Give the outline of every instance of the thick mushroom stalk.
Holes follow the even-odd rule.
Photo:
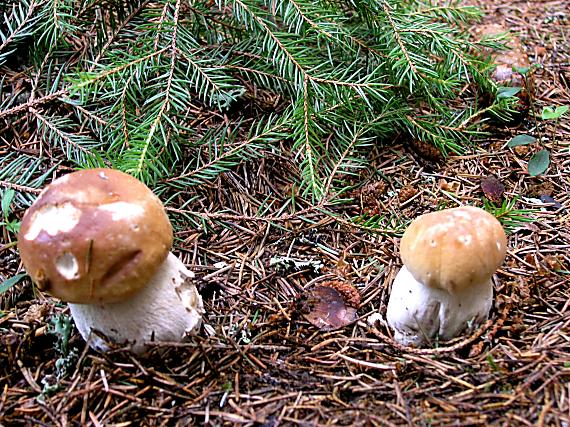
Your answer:
[[[393,284],[387,310],[387,321],[394,331],[394,338],[403,345],[422,346],[438,338],[446,340],[456,337],[472,325],[478,324],[486,320],[492,305],[493,288],[491,277],[503,261],[506,253],[506,238],[503,228],[493,216],[481,209],[472,207],[462,207],[426,214],[414,220],[402,238],[400,249],[403,265]]]
[[[394,339],[404,345],[418,347],[430,342],[436,337],[446,341],[457,336],[471,324],[476,325],[486,320],[492,305],[493,291],[491,280],[462,290],[457,293],[453,294],[444,290],[427,286],[416,280],[404,265],[394,280],[388,306],[387,321],[394,330]]]
[[[100,334],[119,344],[130,343],[134,352],[144,351],[148,341],[179,341],[187,334],[199,328],[203,306],[192,280],[193,275],[170,251],[173,240],[172,228],[161,202],[143,183],[124,173],[109,169],[93,169],[75,172],[60,178],[48,185],[24,215],[18,241],[21,258],[28,273],[40,289],[70,304],[72,315],[81,334],[96,350],[106,350],[107,346]]]
[[[142,353],[150,342],[177,342],[187,335],[196,333],[201,324],[203,309],[202,299],[191,280],[194,276],[175,255],[169,253],[167,258],[142,290],[128,300],[112,303],[86,304],[69,303],[70,310],[80,334],[96,350],[105,351],[109,349],[106,339],[119,343],[129,343],[133,352]],[[104,333],[105,338],[99,336],[98,332]]]

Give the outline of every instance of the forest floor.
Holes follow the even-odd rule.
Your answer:
[[[231,173],[224,174],[209,187],[208,196],[191,204],[192,209],[211,213],[212,233],[201,233],[191,230],[178,232],[176,252],[196,274],[206,307],[205,325],[199,335],[179,344],[156,344],[146,356],[135,356],[120,347],[103,355],[90,350],[74,329],[67,344],[49,325],[54,315],[67,315],[67,306],[38,292],[25,280],[2,295],[0,326],[0,425],[246,425],[513,426],[570,426],[570,121],[543,121],[531,115],[516,126],[491,127],[468,155],[450,157],[439,163],[420,157],[403,145],[379,145],[371,155],[373,168],[381,173],[363,177],[364,183],[353,204],[343,207],[298,205],[296,214],[282,214],[291,190],[289,169],[293,159],[271,158],[242,165]],[[401,264],[398,253],[399,237],[389,229],[372,232],[341,219],[345,213],[382,212],[398,222],[441,207],[462,204],[483,205],[482,179],[494,176],[505,186],[504,199],[529,212],[530,222],[510,230],[507,259],[495,277],[495,300],[490,321],[472,335],[426,349],[404,348],[394,343],[383,320],[391,284]],[[542,66],[534,71],[534,109],[539,113],[545,106],[570,105],[570,2],[564,1],[480,2],[490,22],[501,22],[518,34],[531,61]],[[358,321],[339,330],[325,331],[312,326],[303,316],[308,288],[328,279],[350,281],[359,292]],[[527,163],[534,151],[548,149],[552,160],[547,173],[538,177],[528,176]],[[21,268],[15,247],[2,248],[0,273],[8,278]],[[277,268],[270,260],[278,257],[322,263],[322,268]],[[506,147],[511,138],[522,133],[541,138],[541,143],[516,149]],[[268,194],[273,203],[263,218],[256,213]],[[372,324],[367,318],[378,312],[381,321]]]

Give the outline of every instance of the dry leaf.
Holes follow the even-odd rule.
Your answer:
[[[340,257],[336,264],[336,272],[339,277],[341,277],[345,278],[349,277],[352,272],[352,266],[347,262],[345,260],[346,253],[342,253]]]
[[[24,316],[23,320],[28,323],[36,322],[42,321],[44,317],[48,314],[50,306],[46,304],[31,304]]]
[[[479,356],[483,350],[484,342],[480,341],[482,342],[476,343],[478,344],[473,345],[469,353],[469,357],[471,358]]]
[[[524,158],[529,154],[531,149],[529,146],[525,145],[520,145],[513,148],[518,157]]]
[[[338,291],[341,295],[345,303],[349,306],[357,309],[360,304],[361,299],[360,295],[358,291],[354,286],[347,282],[335,280],[336,281],[330,281],[324,282],[320,285],[331,287]]]
[[[544,261],[549,270],[554,271],[566,270],[564,263],[564,257],[561,255],[549,255],[545,256]]]
[[[347,306],[341,293],[332,287],[319,285],[305,292],[302,297],[301,306],[301,310],[303,317],[313,325],[324,331],[328,331],[342,328],[356,321],[357,319],[356,309],[352,307]]]
[[[505,187],[500,180],[493,176],[485,177],[481,182],[481,187],[484,193],[486,198],[494,202],[499,203],[502,201],[503,195],[505,191]]]

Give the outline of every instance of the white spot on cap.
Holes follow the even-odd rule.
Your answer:
[[[430,231],[434,234],[443,233],[447,233],[450,229],[454,228],[456,224],[452,222],[443,222],[441,223],[435,224],[432,226]]]
[[[459,242],[467,246],[468,245],[470,244],[472,240],[472,236],[468,234],[464,235],[460,235],[457,239]]]
[[[453,214],[455,217],[467,220],[471,220],[471,214],[465,211],[457,210],[453,212]]]
[[[109,178],[106,176],[104,171],[100,171],[102,172],[98,172],[100,173],[98,174],[100,178],[104,180],[108,180]]]
[[[29,229],[23,237],[27,240],[35,240],[43,230],[51,236],[54,236],[61,232],[67,232],[73,229],[77,224],[81,216],[81,211],[76,208],[70,203],[66,203],[59,205],[46,205],[38,209],[33,215]]]
[[[497,241],[496,244],[498,250],[500,251],[502,250],[502,246],[500,242]]]
[[[55,185],[63,184],[67,183],[67,182],[70,178],[69,179],[69,174],[62,176],[52,182],[51,185],[57,184]]]
[[[144,214],[144,209],[141,205],[125,202],[113,202],[115,203],[104,204],[98,208],[107,212],[111,213],[113,221],[117,221],[141,216]]]
[[[68,252],[65,252],[57,258],[55,264],[57,271],[65,278],[69,280],[75,279],[79,277],[79,266],[76,257],[72,254]]]

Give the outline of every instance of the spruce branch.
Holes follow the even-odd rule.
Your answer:
[[[108,165],[132,173],[171,198],[206,183],[247,161],[291,151],[296,161],[292,178],[300,194],[318,202],[334,199],[355,183],[374,143],[403,133],[432,144],[445,153],[462,152],[477,133],[484,114],[508,115],[508,101],[497,102],[485,109],[475,102],[478,89],[496,89],[489,77],[491,63],[477,49],[498,46],[499,39],[475,40],[463,29],[481,16],[479,10],[453,2],[440,6],[428,0],[370,2],[362,0],[238,0],[194,1],[167,0],[126,2],[83,0],[77,8],[74,0],[23,0],[7,9],[12,23],[0,23],[0,31],[7,36],[1,40],[0,60],[28,54],[33,64],[21,73],[23,82],[29,82],[29,99],[13,97],[0,105],[0,119],[7,124],[21,120],[31,124],[31,134],[60,159],[77,166]],[[0,82],[2,97],[17,91],[7,78]],[[39,43],[22,43],[28,37]]]
[[[9,13],[4,12],[4,18],[0,28],[0,59],[0,66],[6,62],[8,56],[16,50],[16,45],[33,34],[34,25],[37,23],[38,19],[36,12],[39,6],[38,1],[34,0],[23,0],[11,5]]]
[[[177,41],[177,31],[180,6],[180,0],[176,0],[172,25],[172,33],[170,45],[170,66],[168,70],[166,87],[163,94],[163,99],[160,107],[151,125],[147,136],[141,149],[139,158],[135,168],[131,169],[127,168],[126,171],[133,174],[136,177],[141,177],[146,166],[145,162],[148,151],[154,136],[162,122],[165,114],[170,106],[172,85],[176,61]],[[165,21],[161,20],[161,25]],[[166,12],[166,4],[164,9]],[[164,141],[165,145],[168,142]]]
[[[144,9],[150,0],[144,0],[129,13],[125,18],[126,19],[120,21],[116,27],[112,29],[112,33],[107,39],[103,46],[99,50],[96,57],[92,61],[89,70],[92,71],[96,66],[102,58],[105,53],[110,47],[127,25],[132,22],[135,17]]]
[[[395,38],[400,48],[401,53],[404,57],[407,64],[414,76],[419,74],[415,64],[412,60],[409,52],[401,37],[400,32],[391,14],[390,8],[386,1],[382,0],[382,6],[383,10],[393,32]],[[410,83],[409,89],[411,93],[413,89],[413,80],[414,79],[410,78]],[[402,81],[402,77],[400,83],[400,85]]]
[[[260,120],[252,125],[248,136],[241,141],[236,141],[238,135],[227,126],[212,131],[200,138],[198,147],[207,146],[208,157],[206,161],[190,165],[183,173],[164,179],[159,185],[167,185],[179,188],[183,188],[193,185],[198,185],[214,178],[221,173],[227,171],[244,160],[258,158],[264,155],[264,149],[270,148],[279,140],[286,136],[286,117],[269,116],[266,120]]]
[[[100,144],[86,135],[68,132],[64,130],[67,127],[72,127],[73,123],[67,119],[60,117],[47,117],[36,110],[32,108],[31,112],[38,121],[38,129],[45,139],[53,141],[67,154],[67,158],[71,159],[81,165],[102,166],[102,161],[98,158],[96,149]]]
[[[0,186],[16,190],[15,204],[19,208],[24,208],[30,206],[36,196],[40,193],[41,189],[47,182],[58,165],[58,163],[50,165],[44,158],[18,153],[10,153],[0,158]]]
[[[307,187],[318,199],[322,194],[321,181],[317,172],[318,168],[318,157],[314,150],[314,142],[313,137],[318,145],[320,137],[313,128],[311,119],[312,111],[310,111],[309,100],[308,77],[306,77],[303,84],[303,90],[302,113],[303,120],[302,125],[301,137],[299,140],[304,149],[303,154],[303,159],[301,163],[301,176],[308,183]]]

